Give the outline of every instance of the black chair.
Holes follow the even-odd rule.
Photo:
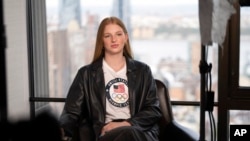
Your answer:
[[[171,103],[168,90],[165,84],[161,81],[156,79],[157,91],[160,101],[160,107],[163,115],[160,121],[159,122],[160,132],[159,137],[159,141],[198,141],[198,134],[193,131],[192,130],[181,125],[177,123],[174,119],[172,111]],[[70,141],[78,141],[82,140],[86,141],[90,141],[94,140],[92,133],[89,127],[85,125],[81,126],[80,124],[80,127],[76,128],[76,132],[73,133],[75,133]],[[80,134],[83,133],[85,134]]]
[[[165,84],[161,81],[156,79],[157,91],[160,102],[160,107],[162,111],[162,118],[159,123],[160,129],[159,141],[198,141],[199,139],[199,135],[195,132],[192,130],[188,128],[183,126],[175,121],[173,115],[170,98],[169,95],[168,89]]]

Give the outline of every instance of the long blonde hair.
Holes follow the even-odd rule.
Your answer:
[[[115,17],[108,17],[104,19],[103,19],[100,24],[98,29],[97,34],[95,46],[95,49],[93,58],[92,62],[94,62],[100,58],[104,56],[104,49],[103,37],[105,26],[109,24],[115,24],[121,27],[122,28],[124,33],[128,35],[127,29],[126,28],[124,24],[119,18]],[[123,52],[123,55],[129,58],[133,58],[132,51],[130,45],[129,38],[128,36],[127,42],[125,44]]]

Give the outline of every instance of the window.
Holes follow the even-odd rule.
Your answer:
[[[96,32],[100,21],[105,17],[112,15],[120,17],[127,26],[135,59],[145,62],[150,65],[155,77],[162,80],[169,87],[171,99],[173,101],[199,102],[200,96],[199,97],[200,77],[199,71],[200,49],[200,41],[198,11],[198,0],[192,0],[187,2],[181,1],[168,1],[158,0],[158,2],[151,0],[147,1],[137,0],[129,1],[109,0],[104,2],[87,0],[77,1],[51,1],[47,0],[46,3],[48,53],[49,97],[55,97],[64,98],[73,79],[78,68],[91,62],[94,47]],[[198,105],[188,106],[189,107],[175,106],[173,107],[177,120],[187,125],[194,129],[198,132],[199,118],[192,117],[199,114],[199,109]],[[212,49],[211,54],[213,55],[217,52]],[[150,5],[150,11],[148,8]]]
[[[96,32],[100,21],[107,16],[114,15],[120,17],[124,22],[128,29],[132,47],[136,59],[149,64],[155,77],[162,80],[169,87],[171,99],[173,103],[173,109],[176,120],[199,132],[199,116],[193,115],[199,115],[200,87],[200,78],[199,67],[201,47],[200,46],[200,38],[198,12],[198,0],[191,0],[187,1],[179,0],[174,1],[158,0],[147,0],[149,1],[137,0],[126,1],[114,0],[101,1],[93,0],[70,0],[66,1],[58,0],[34,1],[30,0],[30,3],[35,5],[29,7],[36,11],[42,11],[35,16],[42,16],[34,20],[43,24],[33,30],[43,31],[35,33],[42,33],[42,37],[36,39],[38,35],[34,36],[34,44],[38,42],[43,42],[40,46],[33,45],[34,84],[33,90],[35,94],[31,99],[36,105],[34,110],[37,111],[46,107],[52,108],[59,117],[63,104],[56,104],[52,102],[63,102],[68,90],[77,70],[82,66],[87,64],[91,61],[94,48]],[[217,64],[218,60],[217,55],[217,48],[212,46],[209,50],[209,60],[214,64],[212,69],[213,77],[212,89],[217,93]],[[40,18],[45,20],[40,21]],[[42,41],[37,39],[43,39]]]
[[[229,119],[230,124],[243,124],[247,125],[245,124],[249,125],[250,123],[250,118],[249,114],[250,116],[250,111],[248,110],[230,110],[230,121]]]
[[[250,19],[249,21],[250,15],[250,8],[248,7],[242,7],[240,11],[241,15],[240,20],[240,54],[239,52],[240,60],[240,66],[239,68],[240,70],[239,85],[243,87],[249,87],[250,85],[250,47],[249,49],[250,43]]]

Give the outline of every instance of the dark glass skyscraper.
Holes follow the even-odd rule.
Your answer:
[[[130,6],[130,0],[114,0],[113,3],[113,7],[111,15],[115,16],[121,19],[124,23],[127,28],[129,34],[131,34],[131,24],[130,19],[131,15]]]
[[[79,24],[80,27],[81,25],[81,7],[80,0],[59,0],[59,29],[65,29],[67,28],[69,23],[74,20]]]

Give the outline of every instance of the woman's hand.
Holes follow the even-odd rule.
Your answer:
[[[131,126],[131,124],[130,123],[126,121],[121,121],[123,122],[110,122],[108,123],[102,128],[101,135],[102,136],[106,133],[113,129],[124,126]]]
[[[68,141],[69,139],[66,135],[65,137],[65,133],[63,128],[59,129],[61,130],[61,137],[62,141]]]

